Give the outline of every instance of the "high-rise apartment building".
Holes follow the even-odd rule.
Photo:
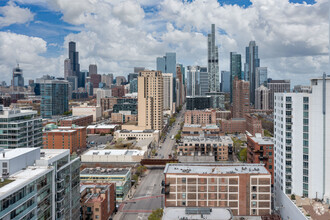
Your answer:
[[[250,41],[249,45],[250,46],[246,47],[246,62],[244,68],[245,80],[250,82],[250,100],[254,105],[255,97],[255,90],[258,86],[256,84],[256,68],[259,67],[260,67],[260,60],[258,56],[258,46],[257,46],[255,41]]]
[[[236,76],[237,76],[239,80],[243,80],[242,77],[241,57],[241,54],[237,54],[236,52],[230,52],[230,88],[230,100],[232,103],[233,95],[233,82]]]
[[[173,109],[173,74],[171,73],[162,73],[163,79],[163,109],[165,110],[169,110],[171,113],[172,115]]]
[[[106,86],[110,88],[113,83],[113,74],[103,74],[101,77],[101,82],[105,84]]]
[[[128,76],[128,83],[130,83],[133,79],[137,79],[138,75],[138,73],[129,73]]]
[[[257,67],[256,70],[256,76],[255,81],[256,79],[255,85],[256,83],[256,88],[260,87],[261,85],[265,85],[266,87],[267,83],[268,76],[267,71],[267,67]]]
[[[211,32],[208,36],[208,64],[209,84],[209,92],[220,92],[219,75],[219,59],[218,46],[216,46],[215,39],[215,24],[211,24]]]
[[[310,198],[323,199],[328,205],[330,202],[330,134],[328,127],[330,123],[330,95],[330,78],[324,74],[322,78],[311,79],[312,93],[276,93],[274,101],[274,120],[275,166],[275,191],[278,195],[283,194],[293,194]],[[276,206],[283,204],[281,196],[278,200],[276,197]]]
[[[176,93],[175,93],[177,97],[176,98],[176,107],[182,106],[184,102],[185,98],[185,94],[184,77],[184,73],[185,69],[184,68],[181,64],[177,64],[176,69],[177,69],[176,76]]]
[[[42,147],[42,122],[41,118],[37,116],[37,111],[26,110],[14,109],[7,108],[0,105],[0,148],[13,148],[36,147]]]
[[[78,89],[78,77],[76,76],[68,76],[66,79],[69,83],[71,87],[72,91],[77,91]]]
[[[147,129],[162,130],[163,126],[163,77],[161,71],[140,71],[138,78],[138,125],[142,130]]]
[[[255,109],[268,110],[269,108],[269,89],[263,85],[260,86],[260,87],[255,90]]]
[[[230,80],[231,78],[230,71],[221,71],[221,92],[228,93],[231,91],[230,86],[231,85]]]
[[[17,65],[18,66],[13,69],[12,82],[12,86],[15,87],[24,87],[24,83],[23,70],[19,67],[18,63]]]
[[[192,96],[192,97],[201,95],[200,86],[200,67],[198,66],[187,66],[187,96]]]
[[[271,176],[263,164],[233,164],[227,163],[223,164],[215,163],[204,164],[196,163],[179,163],[181,164],[168,163],[164,170],[165,182],[163,190],[165,194],[165,207],[225,207],[230,209],[234,216],[261,216],[271,214]]]
[[[274,109],[274,97],[275,93],[279,93],[290,92],[290,80],[272,80],[267,83],[267,86],[270,91],[269,92],[269,109]]]
[[[250,90],[249,86],[250,86],[249,82],[247,82],[242,80],[238,80],[238,77],[235,77],[233,85],[233,118],[245,118],[245,114],[249,113],[250,107],[250,99],[249,101],[250,95]]]
[[[80,172],[80,158],[72,159],[71,160],[69,150],[52,150],[36,148],[21,148],[19,149],[1,150],[2,157],[0,159],[0,176],[6,184],[2,185],[0,193],[0,214],[2,219],[79,219],[80,215],[80,180],[79,176]]]
[[[203,96],[205,96],[208,91],[209,93],[209,83],[207,67],[200,67],[200,73],[199,77],[200,87],[200,94]]]
[[[66,81],[61,80],[57,80],[53,77],[48,76],[46,75],[41,78],[37,79],[37,83],[41,84],[40,85],[40,93],[42,98],[41,101],[41,106],[40,110],[42,118],[51,118],[51,116],[56,115],[61,115],[65,112],[68,111],[68,99],[69,101],[68,95],[69,83]]]

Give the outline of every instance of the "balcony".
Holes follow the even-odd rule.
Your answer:
[[[266,156],[262,155],[258,157],[260,158],[258,159],[263,160],[267,160],[268,158],[268,156],[264,155]]]

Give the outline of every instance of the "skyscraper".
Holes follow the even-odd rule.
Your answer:
[[[250,98],[249,89],[249,82],[244,81],[242,80],[238,80],[238,79],[237,75],[234,80],[233,87],[233,118],[245,118],[245,114],[249,113],[250,107],[250,103],[249,96]]]
[[[41,110],[40,110],[42,118],[50,118],[54,115],[61,115],[69,109],[68,106],[68,99],[69,83],[66,81],[61,80],[57,80],[53,77],[48,76],[44,76],[41,78],[37,79],[37,83],[41,84],[40,85],[40,94],[42,98],[41,101]]]
[[[12,86],[15,87],[24,87],[24,82],[23,71],[19,66],[19,64],[16,65],[18,66],[13,69],[13,73]]]
[[[230,83],[231,85],[230,80],[231,80],[230,73],[229,71],[221,71],[221,92],[228,93],[230,92]]]
[[[173,74],[171,73],[162,73],[163,79],[163,109],[166,110],[170,110],[170,111],[172,115],[173,109]]]
[[[212,24],[211,29],[211,34],[208,34],[208,62],[209,82],[209,91],[212,92],[220,92],[219,75],[219,61],[218,46],[216,46],[215,41],[215,24]]]
[[[268,75],[267,74],[267,67],[257,67],[256,70],[256,86],[257,88],[261,86],[261,85],[265,85],[266,87]]]
[[[330,78],[324,74],[322,77],[311,79],[312,93],[275,93],[274,118],[274,137],[275,143],[274,147],[275,153],[275,193],[276,195],[275,206],[280,206],[285,198],[285,194],[293,194],[310,198],[323,199],[324,203],[330,204],[330,130],[328,129],[330,121],[329,115],[330,111]]]
[[[91,76],[93,74],[97,74],[97,65],[95,64],[90,64],[89,67],[89,75]]]
[[[275,93],[279,93],[290,92],[290,80],[272,80],[267,83],[267,87],[270,89],[269,96],[269,107],[270,109],[274,109],[274,95]]]
[[[205,96],[208,91],[209,93],[209,87],[208,74],[207,67],[200,67],[200,80],[199,78],[200,84],[200,94],[203,96]]]
[[[69,56],[71,67],[72,75],[73,75],[78,77],[80,70],[79,58],[79,54],[76,50],[76,43],[72,41],[70,41],[69,44]]]
[[[147,129],[162,130],[163,126],[163,79],[161,71],[149,71],[145,70],[140,72],[138,78],[138,125],[139,129]]]
[[[269,89],[263,85],[260,86],[260,87],[255,90],[255,109],[268,110],[269,108]]]
[[[238,80],[242,80],[242,75],[241,58],[241,54],[237,54],[236,52],[230,52],[230,78],[231,76],[230,85],[230,100],[232,103],[233,95],[233,90],[232,92],[234,78],[237,76],[238,78]]]
[[[201,95],[200,88],[200,67],[198,66],[188,66],[187,69],[187,96],[192,96],[192,97]]]
[[[66,58],[64,61],[64,79],[67,79],[68,76],[72,76],[73,75],[72,72],[71,66],[71,62],[69,58]]]
[[[250,47],[246,47],[246,62],[244,68],[245,80],[249,81],[250,83],[250,100],[254,105],[255,97],[255,89],[257,88],[256,83],[256,68],[259,67],[260,67],[260,60],[258,56],[258,46],[257,46],[255,41],[250,41],[249,46]]]

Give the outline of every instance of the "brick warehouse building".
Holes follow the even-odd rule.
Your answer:
[[[86,127],[91,124],[92,124],[93,120],[93,115],[83,115],[79,116],[71,116],[60,119],[59,123],[61,127],[62,126],[73,126],[71,125],[86,126]]]
[[[247,135],[247,162],[250,163],[263,163],[272,176],[272,185],[274,182],[274,147],[273,138],[267,137],[263,137],[258,133],[254,136]]]
[[[164,169],[165,181],[163,191],[165,194],[165,207],[223,207],[230,208],[234,216],[263,216],[271,214],[271,176],[263,164],[237,164],[233,163],[229,164],[210,163],[208,164],[188,163],[174,164],[168,163]]]

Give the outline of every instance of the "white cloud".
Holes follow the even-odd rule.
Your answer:
[[[8,3],[8,4],[2,7],[0,7],[0,28],[12,25],[13,24],[23,24],[34,20],[34,15],[29,9],[25,8],[21,8],[13,3],[11,2]]]
[[[245,48],[251,40],[255,40],[259,48],[259,55],[262,66],[268,66],[270,78],[292,78],[293,83],[308,83],[308,78],[314,74],[320,74],[328,69],[328,59],[329,39],[328,0],[319,0],[313,5],[288,3],[288,0],[251,0],[252,5],[246,8],[242,8],[236,5],[220,5],[217,0],[196,0],[191,2],[178,0],[151,1],[147,0],[122,0],[118,1],[106,0],[47,0],[49,9],[62,13],[62,19],[67,22],[83,28],[79,34],[70,34],[65,37],[64,48],[67,49],[67,43],[71,40],[77,41],[77,49],[80,54],[81,69],[87,69],[90,63],[97,63],[100,73],[109,72],[120,74],[131,72],[134,66],[145,66],[149,68],[155,68],[155,61],[157,56],[162,56],[166,52],[173,51],[177,52],[177,60],[185,65],[207,65],[207,33],[210,32],[211,23],[215,23],[217,28],[217,42],[220,47],[220,70],[229,70],[229,52],[236,51],[242,54],[242,62],[244,62]],[[59,59],[59,73],[63,72],[63,60],[67,55],[67,50]],[[40,59],[42,53],[46,53],[46,45],[43,52],[35,52]],[[37,66],[47,73],[48,67]],[[27,49],[15,47],[24,54]],[[155,13],[142,11],[145,7]],[[40,0],[28,0],[36,3],[40,5]],[[12,60],[17,59],[13,55]]]

